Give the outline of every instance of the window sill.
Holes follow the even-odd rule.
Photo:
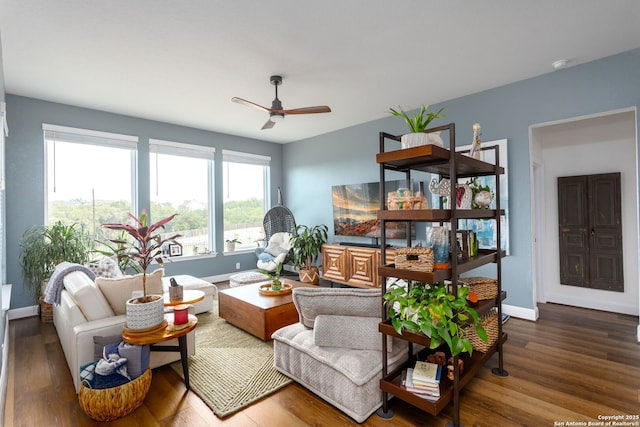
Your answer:
[[[215,252],[211,253],[194,255],[186,255],[169,257],[165,258],[165,264],[168,263],[196,260],[205,259],[216,258],[219,254]]]
[[[223,256],[229,256],[237,254],[242,254],[253,253],[256,251],[253,249],[241,249],[243,250],[227,251],[223,252]]]

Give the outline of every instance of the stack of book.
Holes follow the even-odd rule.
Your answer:
[[[417,361],[415,367],[407,369],[405,384],[406,389],[416,394],[425,399],[432,400],[438,400],[440,396],[440,389],[439,385],[442,371],[442,367],[441,365],[424,361]]]

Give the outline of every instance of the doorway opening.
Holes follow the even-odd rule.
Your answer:
[[[539,302],[550,302],[627,314],[638,315],[640,305],[638,252],[638,167],[636,126],[637,122],[636,109],[630,108],[591,116],[535,125],[530,128],[530,140],[532,191],[532,230],[535,234],[533,238],[534,296],[534,306]],[[620,171],[621,205],[621,226],[622,232],[623,276],[626,285],[623,292],[609,292],[605,290],[562,285],[560,279],[560,250],[557,178],[564,176],[605,174],[613,171]]]

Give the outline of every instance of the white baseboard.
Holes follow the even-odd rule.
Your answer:
[[[637,341],[640,342],[640,323],[637,328]]]
[[[537,321],[539,315],[537,307],[533,309],[528,309],[521,307],[506,304],[502,304],[502,309],[503,313],[507,314],[513,317],[524,319],[526,320]]]
[[[33,305],[35,306],[23,307],[9,310],[8,315],[8,320],[11,320],[35,316],[39,314],[39,305]]]

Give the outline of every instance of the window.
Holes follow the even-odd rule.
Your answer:
[[[242,243],[236,244],[236,250],[247,250],[256,248],[256,241],[264,238],[264,232],[262,228],[262,223],[267,207],[267,193],[270,157],[236,152],[223,149],[223,195],[224,241],[236,239]]]
[[[170,234],[181,234],[180,242],[183,246],[182,255],[197,255],[211,252],[213,245],[213,212],[211,199],[213,170],[214,148],[152,139],[150,143],[150,205],[151,220],[156,221],[176,213],[180,214],[165,226],[165,233]]]
[[[100,224],[110,222],[124,222],[128,220],[127,213],[135,212],[136,162],[137,137],[53,125],[43,124],[46,158],[46,207],[45,220],[48,225],[61,220],[64,224],[82,223],[95,238],[102,239],[104,231]]]

